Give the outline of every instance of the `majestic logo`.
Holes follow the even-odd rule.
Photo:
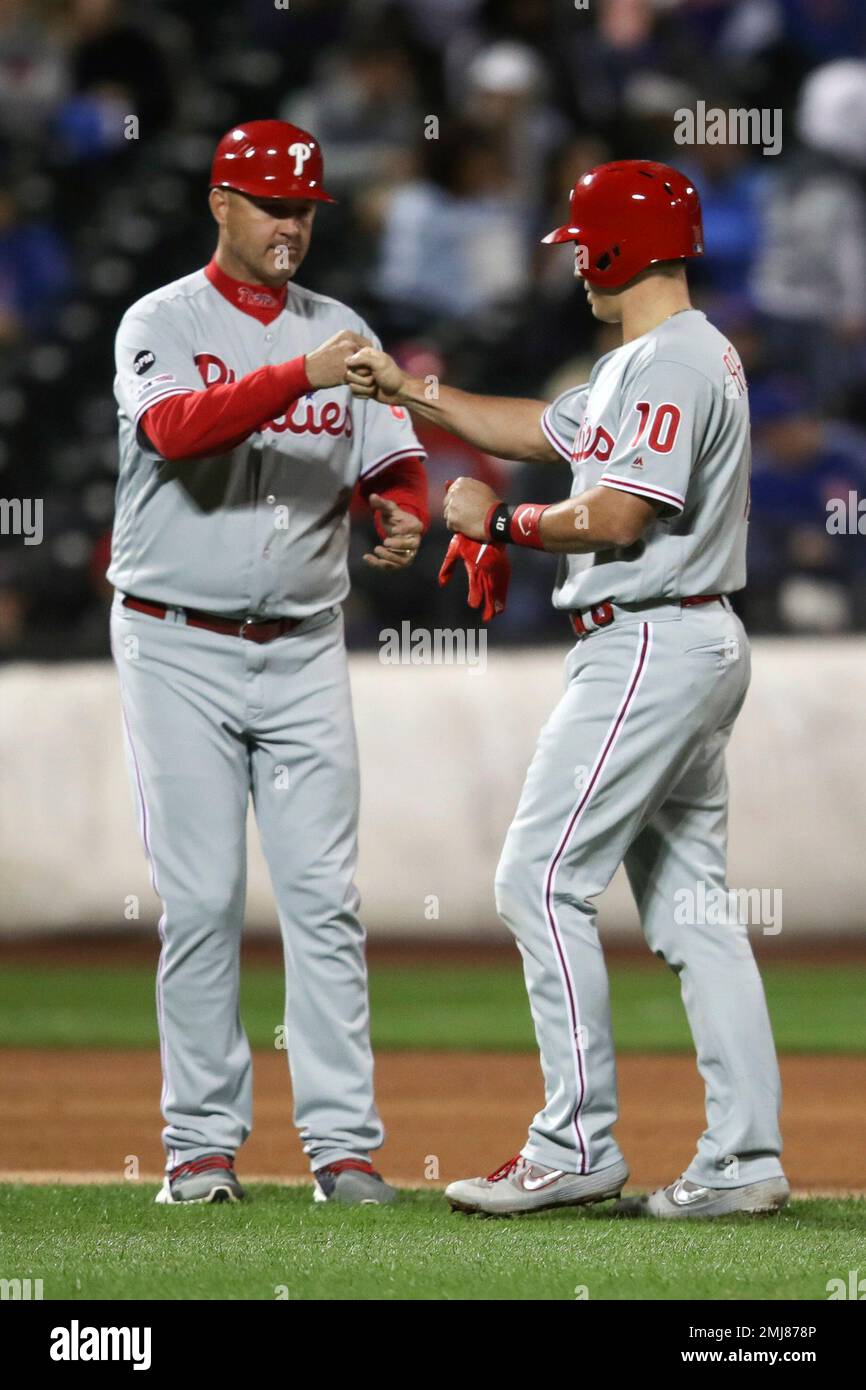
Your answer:
[[[288,153],[295,158],[294,174],[296,178],[302,175],[304,164],[312,157],[312,149],[310,145],[300,142],[296,142],[289,146]]]
[[[133,370],[137,375],[141,375],[153,365],[155,361],[155,354],[149,350],[141,350],[136,355],[133,361]]]
[[[644,462],[642,456],[638,456],[632,463],[630,466],[633,469],[638,470],[642,470],[644,467]]]
[[[353,433],[351,397],[344,407],[338,401],[328,400],[318,404],[310,394],[295,403],[290,413],[265,422],[261,427],[262,432],[305,434],[319,435],[323,433],[336,437],[342,435],[351,440]],[[205,387],[233,383],[237,379],[235,371],[216,355],[208,353],[199,353],[194,355],[194,360]]]

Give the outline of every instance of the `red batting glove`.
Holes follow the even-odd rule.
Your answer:
[[[483,603],[482,616],[485,623],[505,610],[511,565],[504,545],[479,542],[457,533],[452,538],[438,576],[439,585],[443,587],[449,583],[458,559],[463,561],[468,576],[468,603],[471,608],[480,608]]]

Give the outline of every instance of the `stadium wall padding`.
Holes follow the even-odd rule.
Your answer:
[[[362,805],[359,872],[363,917],[371,936],[505,936],[493,909],[492,884],[497,857],[538,732],[562,689],[565,650],[489,651],[486,667],[383,665],[375,653],[352,656],[352,681],[362,769]],[[781,890],[783,933],[801,937],[862,929],[866,810],[866,639],[766,639],[753,642],[753,683],[728,753],[731,793],[730,882],[738,888]],[[0,671],[0,933],[128,929],[157,921],[159,913],[141,847],[124,762],[116,678],[110,662],[57,665],[12,664]],[[247,928],[276,930],[274,905],[251,819]],[[636,939],[637,917],[621,872],[602,900],[598,924],[611,939]]]

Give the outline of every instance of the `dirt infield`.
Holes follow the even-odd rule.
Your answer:
[[[0,937],[0,967],[21,966],[36,968],[54,966],[145,965],[155,971],[160,947],[155,925],[148,927],[126,928],[121,932],[49,932]],[[394,939],[380,938],[368,940],[365,954],[372,969],[378,966],[406,969],[421,967],[487,968],[497,965],[514,966],[517,959],[514,943],[501,929],[499,939],[456,940],[433,938]],[[798,940],[756,936],[750,942],[757,960],[816,966],[853,964],[859,966],[866,964],[866,946],[861,932],[854,936],[816,936]],[[242,943],[242,963],[283,970],[284,960],[279,936],[272,934],[245,934]],[[609,966],[624,965],[647,966],[651,959],[646,944],[640,940],[629,943],[605,942],[605,960]]]
[[[155,1176],[161,1168],[158,1055],[156,1051],[3,1049],[0,1053],[0,1177],[111,1176],[121,1179],[130,1156],[137,1156],[141,1177]],[[489,1171],[517,1150],[523,1142],[527,1123],[543,1098],[537,1058],[525,1055],[428,1052],[381,1052],[377,1062],[377,1091],[389,1137],[378,1161],[387,1175],[412,1186]],[[795,1190],[862,1191],[864,1184],[862,1156],[866,1149],[866,1056],[788,1056],[781,1059],[784,1094],[785,1167]],[[654,1186],[674,1178],[689,1160],[703,1123],[702,1086],[690,1057],[625,1055],[619,1061],[621,1119],[617,1133],[631,1167],[634,1186]],[[291,1123],[290,1092],[284,1053],[260,1052],[255,1055],[255,1130],[243,1152],[240,1171],[262,1177],[301,1177],[308,1169]]]

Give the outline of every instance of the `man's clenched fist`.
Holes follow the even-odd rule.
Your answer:
[[[341,330],[323,343],[305,357],[305,367],[311,386],[315,389],[324,388],[344,384],[346,380],[346,363],[360,349],[369,349],[369,340],[358,334],[348,330]]]
[[[485,529],[484,522],[490,507],[501,500],[490,486],[479,480],[468,477],[461,477],[448,485],[444,505],[444,519],[449,530],[483,542],[489,539]]]
[[[361,398],[371,398],[387,404],[394,404],[397,400],[406,375],[390,355],[371,346],[364,346],[348,360],[345,380],[350,386],[354,395]]]

